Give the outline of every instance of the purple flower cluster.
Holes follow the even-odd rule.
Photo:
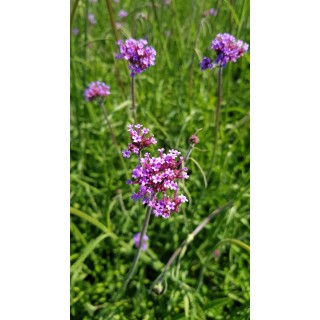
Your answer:
[[[119,17],[124,18],[128,16],[128,13],[124,10],[120,10],[118,15]]]
[[[201,70],[212,69],[213,67],[213,63],[212,59],[208,58],[209,57],[204,57],[202,61],[200,63]]]
[[[91,101],[98,97],[105,97],[109,95],[110,95],[110,87],[104,83],[99,81],[95,81],[97,82],[91,82],[88,87],[89,88],[86,88],[84,92],[84,96],[86,101]]]
[[[96,20],[93,14],[91,13],[89,14],[88,15],[88,19],[91,24],[94,25],[96,24]]]
[[[136,234],[133,237],[135,247],[138,248],[140,240],[141,234],[140,232]],[[141,245],[142,250],[146,250],[147,248],[147,240],[149,239],[147,235],[144,235],[143,238],[142,243],[142,247]]]
[[[145,136],[149,133],[149,129],[145,128],[141,129],[143,126],[139,124],[135,124],[137,125],[128,125],[128,130],[130,134],[131,138],[131,143],[128,144],[128,149],[123,151],[122,150],[123,157],[128,158],[130,158],[131,153],[134,153],[139,156],[141,150],[153,144],[154,144],[158,143],[152,134],[149,138]]]
[[[153,214],[158,217],[168,218],[173,211],[178,212],[180,204],[189,200],[182,194],[178,195],[179,188],[176,179],[186,179],[189,177],[186,172],[187,168],[180,168],[184,157],[179,157],[180,152],[175,150],[169,150],[168,154],[164,154],[164,149],[159,149],[160,156],[156,158],[155,157],[151,157],[149,153],[145,153],[144,157],[140,159],[140,164],[131,172],[134,179],[127,182],[129,184],[139,184],[140,188],[137,193],[133,192],[131,198],[135,201],[141,200],[143,204],[146,204],[153,208]],[[173,197],[171,197],[166,193],[171,189],[174,193]],[[164,196],[160,199],[156,198],[158,193],[162,193]]]
[[[217,10],[213,9],[215,8],[210,8],[210,9],[205,11],[204,14],[204,16],[210,16],[208,15],[215,16],[217,15]]]
[[[223,34],[218,34],[211,44],[211,49],[215,51],[217,55],[217,57],[213,65],[213,60],[206,57],[200,62],[200,66],[202,70],[211,69],[216,66],[224,67],[227,63],[231,61],[236,62],[237,59],[241,57],[244,53],[248,51],[249,45],[245,43],[241,40],[236,40],[234,36],[229,34],[225,33]]]
[[[129,39],[124,42],[120,39],[117,43],[120,47],[120,54],[116,55],[116,59],[124,59],[129,61],[129,69],[131,72],[131,77],[134,77],[135,74],[139,74],[144,71],[151,66],[155,64],[155,60],[156,52],[153,47],[149,46],[145,46],[149,43],[144,39],[134,40],[136,39]]]
[[[226,34],[218,34],[214,40],[213,40],[211,45],[211,49],[215,50],[218,56],[215,62],[220,66],[224,66],[230,61],[236,62],[237,59],[241,57],[244,53],[248,51],[249,45],[245,43],[241,40],[236,40],[235,37],[229,34],[225,33]]]

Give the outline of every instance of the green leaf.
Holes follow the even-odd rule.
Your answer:
[[[110,235],[106,234],[102,234],[95,239],[89,242],[89,243],[85,248],[82,253],[79,257],[77,261],[71,266],[70,271],[71,272],[73,272],[78,269],[85,260],[93,251],[99,244],[99,243]]]

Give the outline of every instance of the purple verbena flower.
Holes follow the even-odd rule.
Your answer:
[[[90,3],[96,3],[98,1],[96,0],[89,0]]]
[[[117,30],[119,30],[122,26],[123,25],[119,22],[116,22],[115,25]]]
[[[79,29],[77,28],[73,28],[72,31],[73,35],[76,35],[74,36],[78,35],[79,31]]]
[[[128,13],[124,10],[120,10],[118,14],[119,17],[124,18],[128,16]]]
[[[171,0],[164,0],[163,3],[164,1],[164,5],[169,5]]]
[[[130,157],[131,152],[136,154],[139,156],[141,150],[153,144],[154,144],[158,143],[157,142],[152,134],[149,138],[145,136],[149,133],[149,129],[145,128],[142,129],[142,125],[138,124],[134,125],[128,125],[128,130],[130,134],[131,138],[131,143],[128,144],[128,149],[123,151],[122,150],[123,157],[127,158],[131,158]]]
[[[140,232],[136,234],[133,237],[135,247],[138,248],[140,241],[141,234]],[[145,251],[147,248],[147,240],[149,239],[147,235],[146,234],[143,236],[141,248]]]
[[[210,9],[205,11],[204,14],[204,16],[210,16],[208,15],[215,16],[217,15],[217,10],[213,9],[215,8],[210,8]]]
[[[234,36],[229,34],[225,33],[223,34],[218,34],[214,40],[213,40],[210,48],[216,51],[218,57],[215,61],[215,63],[222,67],[226,65],[230,61],[236,62],[237,59],[241,57],[244,53],[248,51],[249,45],[240,40],[236,40]]]
[[[151,66],[155,64],[155,60],[156,52],[153,47],[149,46],[145,46],[148,44],[147,40],[143,39],[136,40],[131,38],[125,41],[120,40],[116,43],[120,46],[120,54],[116,55],[116,59],[123,59],[129,61],[129,69],[131,72],[130,76],[132,77],[136,74],[138,74],[144,71]]]
[[[96,20],[93,14],[91,13],[89,14],[88,15],[88,19],[91,24],[94,25],[96,24]]]
[[[213,67],[213,62],[210,58],[206,57],[204,57],[202,61],[200,63],[201,70],[212,69]]]
[[[140,163],[132,172],[133,180],[130,180],[130,184],[138,184],[140,187],[139,191],[132,194],[131,198],[135,201],[141,200],[145,204],[153,208],[153,213],[156,217],[160,216],[167,218],[170,216],[172,212],[179,212],[179,208],[180,204],[188,201],[184,195],[178,195],[179,185],[173,180],[184,179],[188,179],[187,168],[180,169],[184,157],[179,157],[180,152],[175,150],[170,150],[166,155],[163,149],[158,149],[160,156],[156,158],[147,153],[140,159]],[[167,193],[172,189],[174,193],[172,197]],[[156,195],[162,193],[162,198],[158,199]]]
[[[110,95],[110,87],[103,82],[97,81],[95,82],[91,82],[88,87],[89,88],[86,88],[84,92],[84,96],[86,101],[91,101],[99,97],[105,97],[109,95]]]
[[[119,0],[114,0],[115,3],[119,3]]]
[[[236,40],[234,36],[229,34],[225,33],[223,34],[218,34],[211,44],[211,49],[215,51],[217,55],[217,57],[214,62],[211,58],[205,57],[203,59],[200,63],[201,70],[211,69],[217,66],[221,67],[225,67],[227,63],[231,61],[234,62],[239,58],[246,52],[248,51],[249,45],[240,40]]]

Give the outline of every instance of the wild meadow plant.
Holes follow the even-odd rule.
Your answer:
[[[147,137],[149,130],[140,124],[128,125],[128,130],[130,135],[131,141],[128,145],[128,149],[123,151],[123,157],[130,158],[132,152],[137,156],[138,163],[132,172],[133,179],[128,179],[127,184],[135,185],[139,185],[139,192],[132,192],[131,199],[135,201],[140,201],[147,207],[146,214],[141,232],[139,234],[139,242],[131,268],[127,274],[120,291],[119,295],[123,294],[135,271],[144,243],[151,214],[152,213],[157,217],[168,219],[173,212],[179,212],[179,206],[189,200],[182,194],[178,194],[179,188],[177,180],[188,179],[187,168],[183,166],[184,157],[180,156],[182,152],[172,149],[167,153],[164,153],[164,148],[158,149],[159,157],[152,157],[147,151],[142,157],[141,151],[157,142],[153,135]]]
[[[214,147],[213,153],[210,170],[215,161],[216,151],[218,143],[219,136],[220,120],[220,111],[222,99],[222,71],[225,66],[230,62],[236,62],[244,53],[248,51],[249,45],[241,40],[236,40],[236,38],[228,33],[222,34],[217,34],[216,38],[212,40],[211,49],[216,53],[216,58],[214,59],[205,56],[199,64],[202,71],[210,69],[218,68],[218,79],[217,100],[217,104],[215,116],[215,124]]]
[[[146,39],[142,39],[136,40],[131,38],[125,41],[120,40],[116,43],[120,46],[120,54],[116,54],[116,59],[123,59],[129,62],[129,66],[131,81],[132,108],[133,117],[135,125],[137,122],[136,108],[135,97],[135,75],[139,74],[155,64],[156,51],[153,47],[147,46],[148,42]]]
[[[189,148],[183,158],[180,152],[171,147],[180,143],[176,143],[168,127],[173,118],[178,114],[178,109],[181,113],[187,113],[186,107],[183,100],[178,99],[187,95],[187,86],[185,92],[183,86],[177,90],[177,101],[176,109],[172,110],[174,105],[170,90],[178,80],[176,74],[179,72],[174,68],[170,69],[163,63],[162,70],[165,76],[162,80],[172,80],[171,84],[161,87],[158,108],[155,112],[159,112],[159,105],[163,105],[164,110],[166,110],[166,116],[159,119],[159,123],[154,122],[156,127],[168,136],[169,138],[164,145],[167,151],[163,148],[158,149],[155,153],[152,151],[152,146],[158,143],[150,131],[138,122],[135,94],[135,77],[155,64],[156,51],[153,47],[149,46],[147,39],[133,39],[136,33],[143,37],[145,33],[145,29],[136,29],[135,25],[130,26],[130,20],[134,12],[140,8],[134,8],[135,4],[130,10],[130,19],[126,19],[127,13],[121,10],[116,10],[119,22],[115,22],[113,14],[110,0],[105,1],[109,14],[111,29],[106,31],[100,23],[105,18],[102,14],[102,10],[92,11],[97,15],[98,25],[93,29],[98,32],[99,27],[102,34],[114,32],[114,41],[110,43],[113,46],[118,45],[120,49],[120,54],[116,55],[116,60],[120,59],[128,61],[128,67],[130,72],[132,104],[132,113],[133,121],[130,119],[128,129],[130,136],[130,142],[125,150],[121,151],[120,144],[123,143],[123,134],[116,135],[111,124],[112,123],[115,129],[120,127],[121,133],[126,132],[122,128],[128,123],[128,119],[124,119],[119,113],[112,113],[112,117],[110,122],[107,102],[111,93],[109,86],[102,82],[97,81],[90,83],[84,93],[85,99],[88,103],[96,103],[99,105],[109,130],[111,139],[120,157],[127,176],[127,183],[133,193],[124,194],[124,201],[119,208],[112,205],[118,201],[112,198],[112,194],[122,190],[125,179],[118,179],[114,174],[120,175],[119,165],[115,163],[114,167],[116,171],[112,172],[109,169],[116,160],[109,160],[117,157],[113,157],[112,146],[107,152],[109,157],[101,157],[101,151],[98,144],[87,153],[86,164],[93,162],[99,159],[101,168],[105,171],[92,170],[93,166],[87,166],[84,174],[84,178],[88,177],[86,188],[88,188],[88,194],[92,189],[95,194],[90,198],[90,204],[82,205],[87,201],[84,195],[77,194],[77,198],[73,201],[75,205],[83,206],[83,210],[89,209],[87,220],[92,221],[91,215],[99,217],[98,215],[101,208],[106,205],[108,212],[106,215],[106,223],[108,230],[105,229],[103,224],[96,223],[95,226],[99,226],[105,232],[110,232],[117,231],[110,242],[110,246],[101,245],[96,258],[94,251],[88,259],[92,259],[94,267],[97,271],[96,274],[91,273],[90,265],[88,269],[83,263],[83,269],[79,274],[83,277],[87,277],[86,282],[81,279],[79,283],[88,283],[88,287],[84,288],[81,292],[74,290],[75,294],[75,303],[82,304],[89,313],[89,318],[84,319],[96,319],[92,313],[96,310],[106,308],[106,314],[111,310],[116,313],[129,312],[125,315],[129,318],[139,317],[147,309],[150,314],[146,314],[146,317],[153,318],[163,318],[164,314],[157,315],[151,310],[164,307],[158,304],[159,300],[154,302],[154,306],[149,307],[150,300],[159,298],[151,295],[147,295],[144,286],[151,279],[155,279],[151,285],[149,293],[152,290],[158,294],[163,294],[165,290],[164,285],[166,277],[179,285],[177,287],[172,285],[172,297],[168,298],[165,302],[174,303],[179,300],[174,293],[178,293],[184,295],[183,302],[190,301],[190,307],[196,305],[195,299],[198,291],[204,289],[198,293],[205,299],[210,300],[216,294],[213,284],[220,286],[218,290],[223,290],[228,291],[228,282],[233,284],[232,272],[228,273],[220,267],[224,266],[212,266],[206,257],[206,252],[210,251],[213,258],[225,257],[223,250],[219,251],[214,244],[220,236],[223,242],[228,234],[227,227],[218,223],[212,227],[207,226],[209,222],[233,203],[233,201],[226,202],[231,198],[234,199],[232,189],[234,185],[221,183],[224,189],[217,185],[205,183],[204,188],[201,179],[197,179],[194,174],[190,175],[191,180],[187,185],[193,184],[191,190],[187,190],[184,185],[185,180],[189,178],[185,166],[193,149],[199,142],[197,134],[192,135],[189,141]],[[209,23],[218,21],[225,10],[219,6],[215,9],[203,10],[210,8],[198,7],[200,23],[197,30],[198,21],[192,25],[188,26],[189,20],[183,20],[185,15],[177,15],[179,9],[184,12],[184,4],[187,8],[187,2],[181,2],[173,1],[169,7],[170,1],[162,1],[155,6],[152,0],[152,6],[155,11],[155,21],[148,21],[154,28],[148,33],[154,41],[154,45],[164,44],[167,40],[164,37],[164,33],[167,27],[173,30],[169,40],[174,39],[170,46],[163,46],[162,49],[166,56],[172,57],[173,64],[176,63],[180,65],[181,76],[179,73],[179,78],[186,82],[194,76],[194,83],[197,88],[204,87],[202,79],[196,75],[201,72],[197,70],[193,76],[192,66],[195,55],[191,53],[192,48],[192,44],[188,47],[188,40],[192,32],[196,33],[196,40],[194,44],[195,50],[200,34],[200,26],[204,19]],[[218,68],[218,101],[216,110],[215,139],[213,144],[214,150],[198,150],[203,151],[199,157],[202,161],[198,160],[201,165],[207,161],[207,157],[215,156],[219,135],[219,115],[221,106],[222,94],[222,70],[226,67],[228,63],[237,61],[248,49],[248,45],[228,34],[218,34],[212,42],[211,47],[215,54],[213,57],[204,57],[200,64],[201,70],[212,69]],[[109,77],[110,83],[114,89],[115,80],[124,76],[123,70],[117,70],[117,64],[113,64],[113,57],[99,56],[98,53],[95,57],[97,64],[88,65],[88,76],[95,78],[97,74],[97,70],[102,70],[100,77],[107,77],[114,71],[114,77]],[[136,295],[135,297],[127,295],[126,299],[119,299],[125,291],[134,275],[141,257],[144,262],[148,259],[152,259],[152,271],[149,264],[145,263],[144,267],[146,271],[144,276],[142,268],[139,273],[140,279],[145,279],[137,285],[132,286]],[[193,109],[204,116],[200,119],[193,122],[202,127],[202,121],[205,127],[209,121],[209,116],[205,115],[204,101],[201,89],[196,92],[194,89],[194,104],[192,95],[190,99]],[[130,235],[133,229],[130,223],[138,203],[146,212],[140,232],[136,233],[130,237],[128,242],[122,240],[121,234],[125,236]],[[150,95],[150,99],[146,92],[150,92],[150,88],[160,81],[157,76],[150,80],[146,77],[146,84],[141,90],[141,100],[148,99],[145,108],[145,122],[150,112],[150,103],[156,103],[156,95]],[[189,258],[185,257],[186,264],[183,272],[178,271],[180,267],[179,263],[185,253],[187,248],[205,226],[210,230],[209,234],[204,233],[197,238],[194,246],[196,247],[200,244],[201,250],[196,250],[190,246],[190,253]],[[192,215],[194,219],[184,219],[176,213],[182,212],[185,217],[185,207],[190,204],[193,198],[201,205],[193,205]],[[175,14],[175,19],[164,21],[164,28],[159,27],[158,22],[168,18],[161,13],[163,9],[160,3],[166,6],[165,10]],[[131,260],[124,259],[123,254],[128,254],[133,239],[135,249],[133,263],[130,265]],[[94,16],[89,19],[88,5],[82,17],[86,24],[97,24]],[[134,158],[136,162],[130,171],[126,169],[126,164],[123,158]],[[77,40],[81,39],[86,43],[85,31],[77,21],[77,25],[81,31],[78,36]],[[159,219],[152,218],[158,223],[157,229],[150,228],[147,236],[148,225],[153,216]],[[119,40],[117,30],[120,30],[122,22],[125,26],[121,32],[128,40]],[[187,31],[190,26],[190,33],[183,34],[178,27],[181,21],[181,28],[185,22]],[[208,279],[215,272],[214,280],[209,280],[210,284],[204,286],[202,281],[203,277]],[[100,131],[100,119],[92,117],[95,122],[94,130]],[[227,312],[232,306],[231,298],[227,298],[225,303]],[[105,42],[96,38],[99,48],[105,50]],[[188,285],[194,287],[195,293],[190,294],[191,290],[186,294],[183,288],[188,288]],[[169,274],[168,271],[178,258],[176,270]],[[186,59],[181,58],[191,58],[192,54],[192,59],[191,68],[185,63]],[[178,234],[173,234],[176,227],[180,227],[183,222],[185,223]],[[193,158],[189,168],[192,173],[198,166],[191,167],[195,163]],[[221,206],[217,209],[208,211],[211,206],[218,207],[218,203],[227,203]],[[236,226],[240,225],[239,221],[232,220],[230,213],[230,221]],[[88,232],[82,240],[85,244],[86,236],[90,238],[92,234]],[[99,300],[90,294],[99,292]],[[138,310],[134,316],[130,314],[133,308]],[[163,240],[167,241],[165,250],[158,249],[165,245]],[[111,297],[117,298],[115,303],[110,303]],[[227,274],[226,279],[226,285],[222,276],[223,273]],[[81,121],[86,121],[85,112],[82,116]],[[233,149],[232,154],[233,158],[238,158]],[[197,192],[206,195],[201,199]],[[183,186],[184,194],[181,194],[179,189]],[[165,99],[167,94],[170,98],[170,103]],[[105,175],[105,179],[99,179],[96,177]],[[179,237],[185,233],[182,239],[185,239],[182,243]],[[173,250],[171,255],[167,256],[168,250]],[[107,318],[113,319],[111,311]],[[181,123],[186,119],[182,116],[179,123]],[[181,129],[181,138],[186,134]],[[72,10],[71,21],[72,21],[75,10]],[[198,286],[194,285],[198,279],[199,273],[199,281]],[[93,6],[96,8],[102,3],[100,2]],[[153,235],[159,231],[159,238]],[[217,285],[221,278],[223,285]],[[141,301],[147,306],[140,307]],[[153,272],[157,272],[158,277],[153,276]],[[239,233],[234,232],[233,235],[239,236],[240,230]],[[91,154],[95,156],[94,160],[91,160]],[[97,291],[95,281],[101,281],[97,285]],[[240,25],[237,34],[241,35],[240,29]],[[104,210],[101,210],[102,216],[104,218]],[[86,74],[86,70],[83,66],[83,73]],[[123,102],[120,97],[120,103],[127,103],[127,101]],[[209,139],[205,139],[208,146],[212,143],[207,143]],[[122,89],[118,81],[118,89]],[[83,250],[85,254],[89,254],[87,250]],[[184,318],[188,318],[188,310]],[[84,61],[90,60],[83,56]],[[127,214],[121,217],[121,212]],[[221,274],[215,271],[217,267]],[[125,228],[119,221],[124,222]],[[83,83],[87,83],[85,76]],[[229,315],[226,319],[233,319]],[[85,85],[79,83],[78,87]],[[91,136],[92,132],[90,127],[89,131]],[[222,141],[228,143],[226,138]],[[167,309],[169,313],[174,310]],[[231,259],[226,262],[231,264]],[[117,106],[116,110],[122,110]],[[245,170],[244,165],[240,169]],[[248,221],[246,215],[244,221]],[[119,317],[114,317],[114,319],[121,319]],[[174,53],[179,51],[180,55]],[[216,15],[219,9],[219,16]],[[162,93],[163,88],[166,94]],[[110,214],[113,216],[110,221]],[[95,248],[92,244],[92,251]],[[183,275],[184,271],[188,276]],[[242,90],[240,95],[242,100]],[[92,188],[88,183],[92,183]],[[191,211],[189,205],[188,212]],[[141,253],[146,250],[146,254]],[[77,267],[81,264],[77,262]],[[190,78],[186,77],[189,73]],[[167,261],[164,265],[163,260]],[[192,264],[187,265],[188,261]],[[92,3],[97,2],[89,0]],[[125,30],[128,26],[128,32]],[[199,256],[199,261],[195,262],[198,258]],[[196,314],[198,311],[194,308]],[[172,21],[173,25],[169,25]],[[151,122],[153,120],[150,115]],[[101,194],[97,192],[101,190]],[[168,231],[166,235],[164,231]],[[98,261],[97,265],[94,261]],[[77,61],[74,61],[75,66]],[[221,122],[221,129],[223,125]],[[79,259],[80,262],[84,260]],[[120,2],[115,0],[116,3]],[[116,291],[120,288],[119,292]]]

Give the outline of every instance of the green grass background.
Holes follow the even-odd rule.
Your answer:
[[[198,135],[201,141],[193,151],[188,165],[190,178],[181,187],[181,191],[190,199],[180,212],[167,219],[152,217],[147,233],[149,237],[148,250],[142,253],[136,273],[129,285],[125,296],[117,301],[110,301],[121,285],[134,257],[133,234],[141,230],[145,213],[143,206],[130,200],[131,187],[125,183],[136,163],[134,157],[125,161],[125,169],[113,144],[98,105],[84,102],[83,91],[91,81],[101,80],[111,86],[111,94],[106,100],[106,108],[122,151],[126,148],[129,138],[126,126],[132,122],[129,73],[125,61],[115,61],[114,56],[118,51],[105,1],[99,0],[95,3],[80,0],[76,8],[72,26],[80,29],[77,36],[71,35],[71,211],[71,319],[249,319],[249,294],[250,258],[248,250],[227,239],[235,239],[249,245],[249,78],[249,53],[224,68],[220,132],[216,162],[212,169],[210,165],[213,149],[215,110],[217,97],[217,70],[200,71],[199,61],[204,55],[214,57],[209,45],[216,34],[227,32],[249,43],[249,0],[185,1],[172,0],[166,7],[161,0],[135,1],[121,0],[118,4],[110,0],[116,21],[123,22],[118,34],[120,39],[146,37],[157,52],[156,65],[136,77],[136,97],[138,121],[151,130],[159,143],[148,151],[155,152],[159,147],[179,149],[183,155],[188,148],[188,139],[196,130],[202,128]],[[148,290],[176,248],[200,222],[214,210],[232,200],[234,205],[219,215],[199,233],[169,270],[164,285],[166,290],[160,295]],[[202,13],[212,7],[218,10],[218,15],[202,19]],[[88,13],[93,13],[98,22],[92,27],[86,19]],[[121,8],[130,14],[124,20],[116,17]],[[199,38],[194,51],[194,45],[199,24]],[[215,249],[221,250],[218,258],[214,254]]]

